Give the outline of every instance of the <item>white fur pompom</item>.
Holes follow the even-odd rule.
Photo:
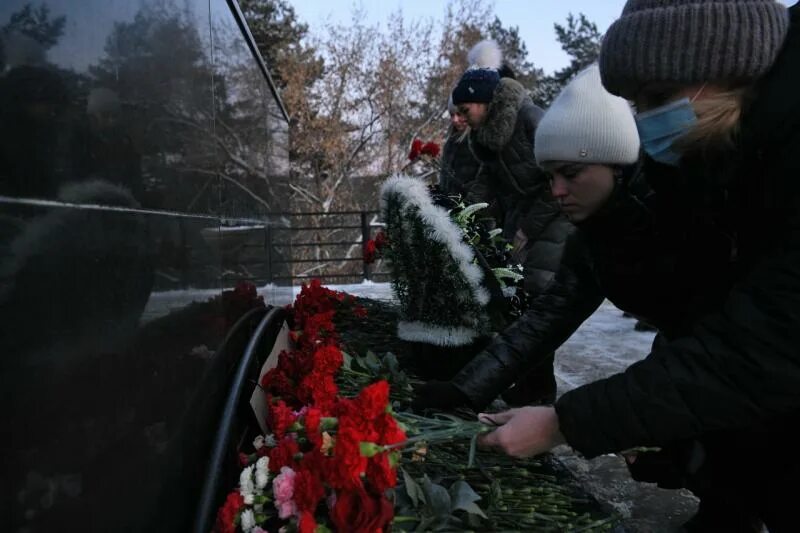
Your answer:
[[[502,52],[497,42],[493,40],[483,40],[476,44],[469,52],[467,58],[470,66],[476,66],[480,68],[487,68],[500,69],[503,59]]]

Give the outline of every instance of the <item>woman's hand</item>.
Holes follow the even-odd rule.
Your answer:
[[[531,406],[510,410],[502,413],[492,414],[481,413],[478,417],[481,422],[500,427],[492,432],[479,437],[479,446],[498,449],[511,456],[523,458],[541,454],[560,444],[565,443],[565,439],[559,430],[558,417],[553,407],[538,407]]]

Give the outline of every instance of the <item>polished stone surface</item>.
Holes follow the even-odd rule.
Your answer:
[[[0,450],[0,523],[6,532],[63,529],[146,531],[187,529],[217,412],[235,357],[218,349],[238,317],[259,302],[242,293],[222,292],[245,280],[262,287],[271,278],[265,234],[288,208],[288,119],[257,61],[229,3],[224,0],[49,0],[34,2],[7,0],[0,3],[0,356],[0,391],[6,431]],[[145,314],[148,303],[180,290],[198,296]]]

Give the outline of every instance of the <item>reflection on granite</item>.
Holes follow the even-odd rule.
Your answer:
[[[7,531],[41,531],[80,524],[83,530],[187,530],[209,446],[229,376],[246,340],[239,334],[227,349],[220,348],[234,323],[249,311],[280,300],[292,289],[270,286],[272,249],[266,236],[273,227],[286,223],[279,213],[288,209],[288,121],[275,91],[258,66],[226,0],[42,0],[6,0],[0,4],[0,323],[0,395],[12,433],[0,446],[0,522]]]

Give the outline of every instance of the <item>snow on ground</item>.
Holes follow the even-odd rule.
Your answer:
[[[635,320],[622,317],[622,312],[606,300],[598,309],[573,335],[557,352],[556,361],[556,374],[560,394],[586,383],[608,376],[621,371],[634,362],[648,355],[654,336],[653,332],[641,332],[634,330]],[[387,301],[394,300],[390,284],[366,281],[360,284],[342,285],[326,285],[331,289],[343,291],[358,296]],[[295,293],[300,289],[295,287]]]
[[[166,315],[173,311],[177,311],[193,302],[204,302],[220,294],[221,289],[186,289],[152,292],[142,315],[142,322],[147,322]],[[332,289],[346,292],[353,295],[379,300],[390,301],[394,299],[390,285],[386,283],[376,283],[366,280],[359,284],[336,285],[325,285]],[[300,290],[300,286],[281,286],[269,284],[258,289],[258,293],[263,296],[266,303],[270,305],[282,306],[291,303]]]
[[[647,354],[653,338],[653,333],[638,332],[633,329],[634,320],[622,318],[622,313],[607,300],[576,332],[557,352],[556,371],[560,393],[596,379],[618,372]],[[182,308],[193,302],[204,302],[218,295],[221,289],[188,289],[155,292],[151,294],[142,318],[144,323]],[[337,285],[326,285],[332,289],[342,291],[357,296],[386,301],[394,300],[390,284],[365,281],[357,284]],[[267,303],[273,305],[283,305],[291,303],[300,290],[300,286],[280,286],[269,284],[257,289]]]
[[[621,311],[608,301],[604,301],[598,310],[582,324],[569,340],[556,351],[556,372],[559,394],[595,380],[620,372],[633,363],[645,357],[649,353],[655,334],[651,332],[641,332],[634,330],[635,319],[623,318]]]

